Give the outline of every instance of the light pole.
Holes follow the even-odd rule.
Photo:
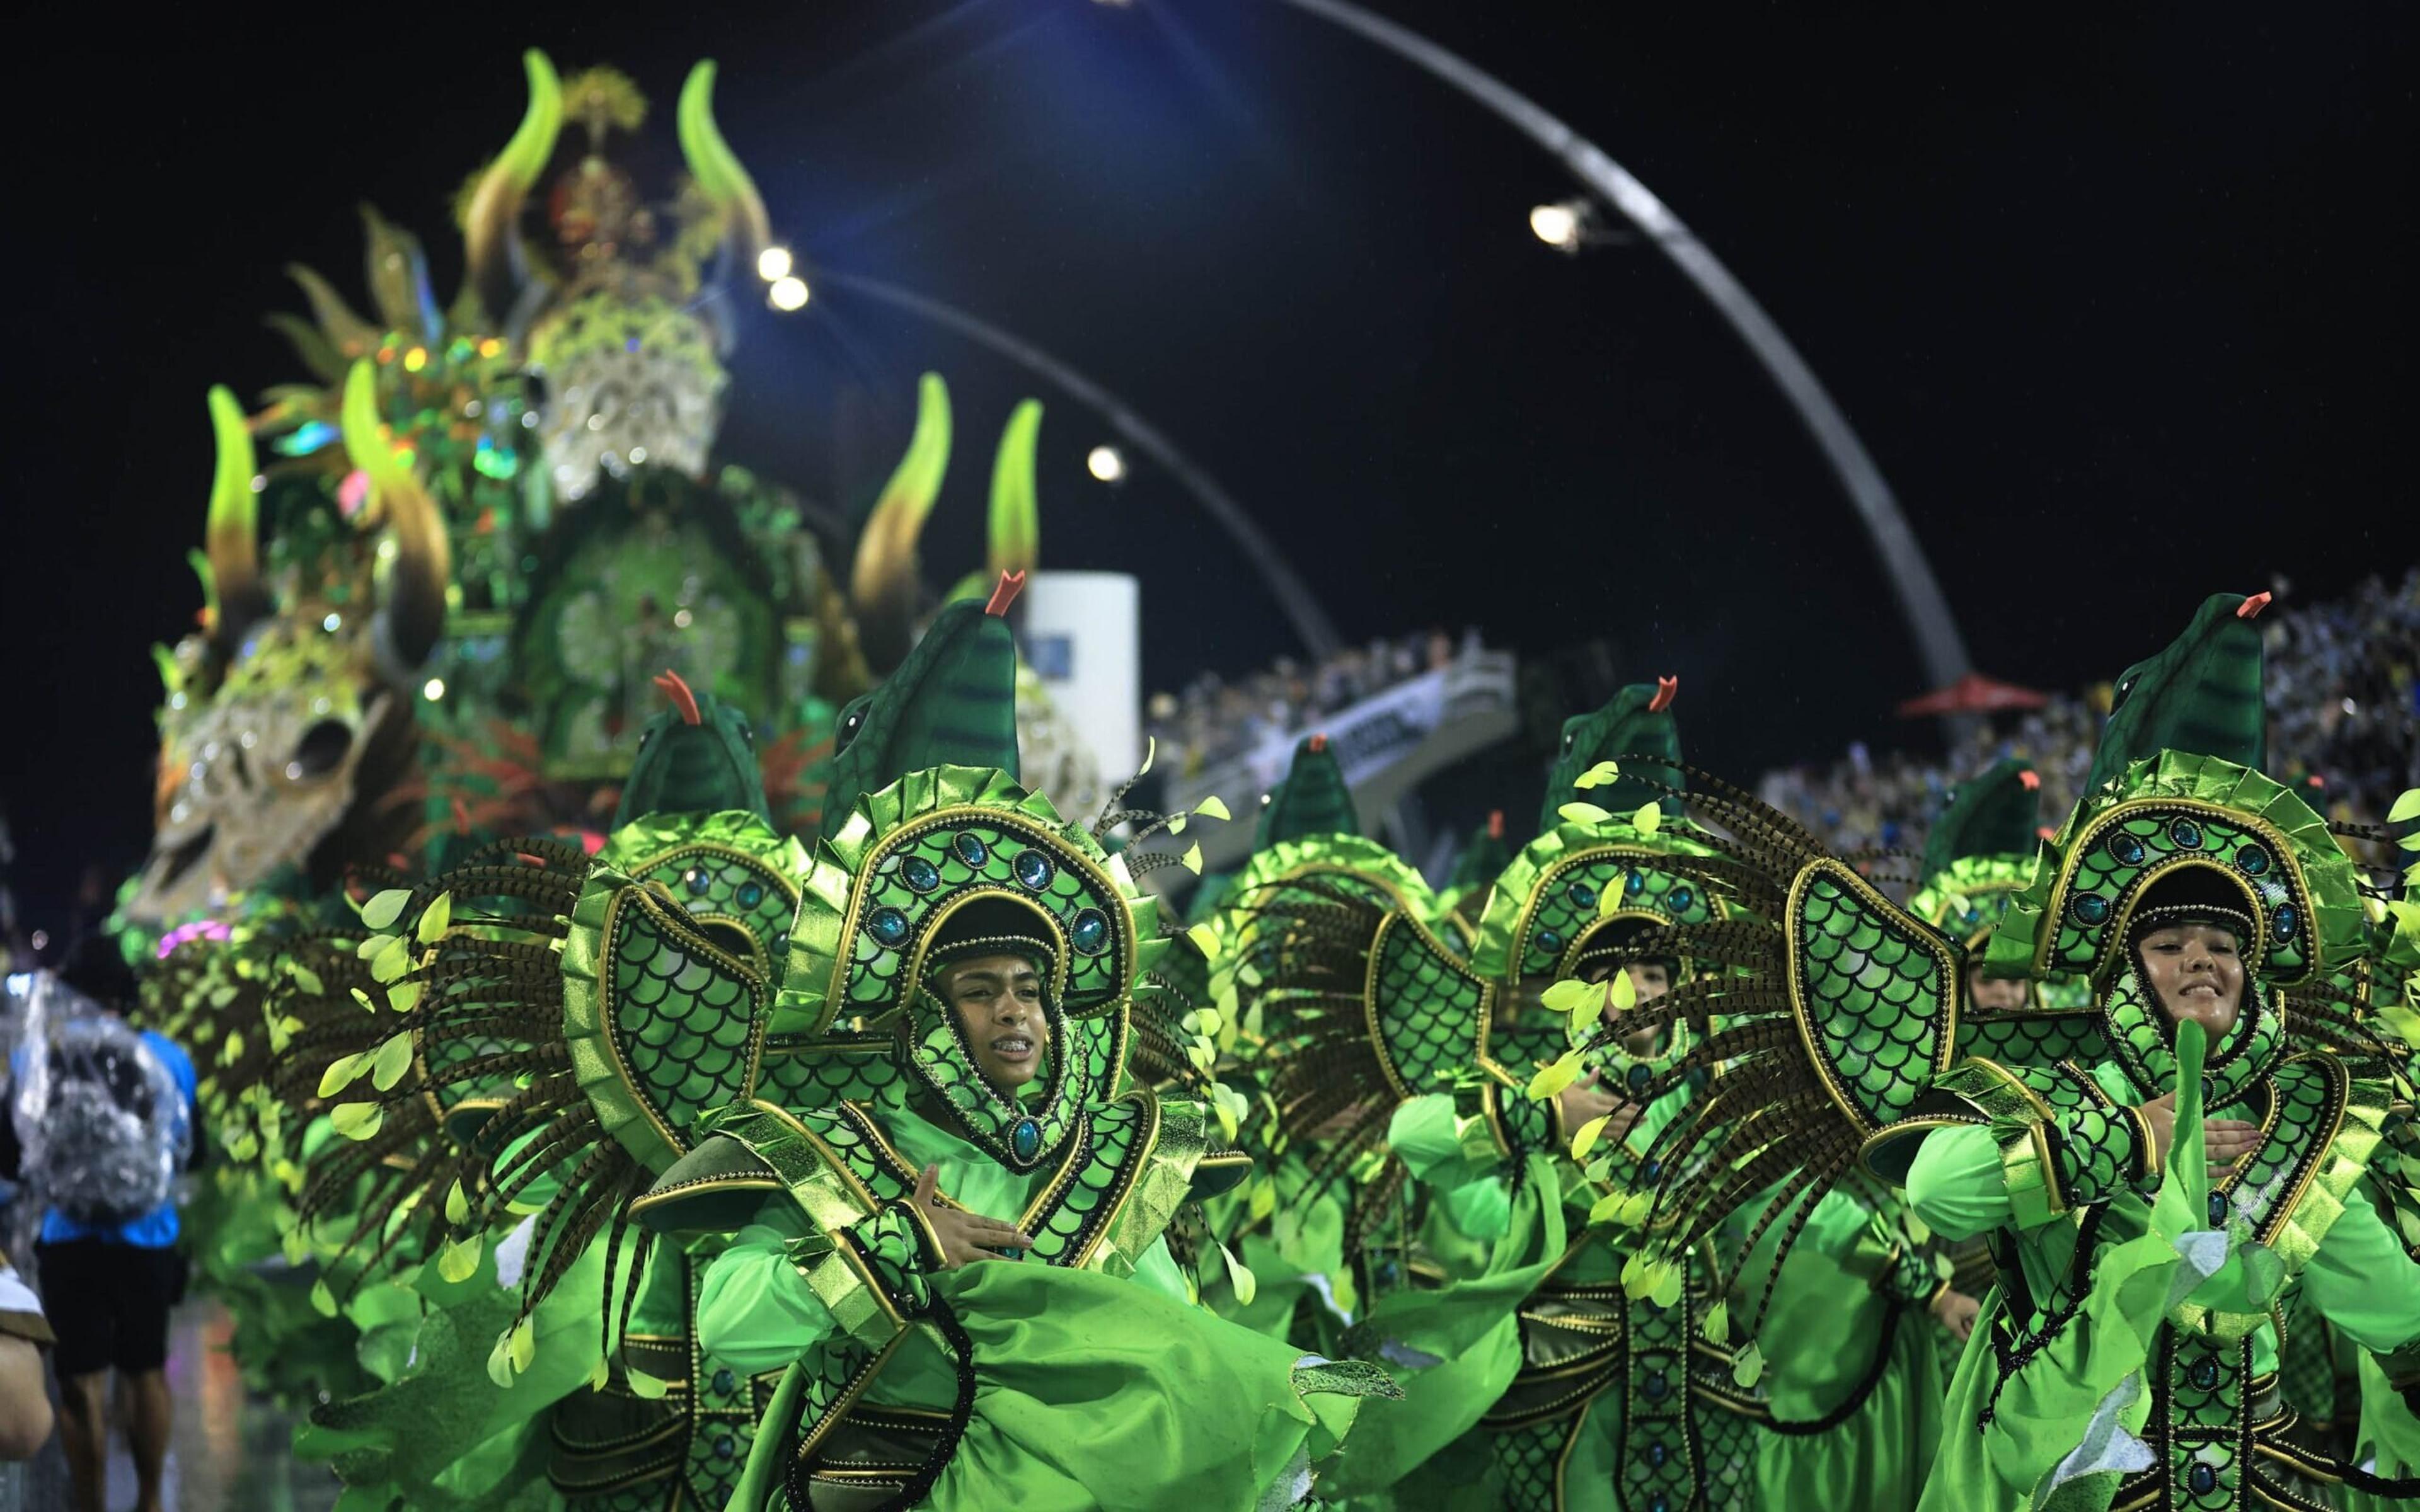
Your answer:
[[[1771,377],[1818,445],[1865,526],[1916,640],[1929,677],[1935,686],[1947,686],[1971,670],[1964,643],[1947,601],[1888,486],[1845,416],[1785,335],[1738,280],[1648,188],[1605,152],[1522,94],[1450,51],[1347,0],[1282,0],[1359,36],[1431,72],[1477,101],[1557,157],[1592,195],[1647,237],[1720,313]],[[1542,229],[1533,211],[1532,227],[1551,244],[1575,251],[1581,227],[1554,215]]]
[[[861,274],[817,270],[818,286],[848,290],[947,328],[1033,371],[1094,409],[1121,439],[1171,474],[1247,555],[1312,659],[1324,658],[1342,649],[1342,641],[1321,606],[1276,546],[1226,490],[1120,398],[1050,354],[977,316],[915,292]],[[1088,464],[1095,476],[1111,483],[1125,475],[1125,463],[1114,452],[1102,447]]]

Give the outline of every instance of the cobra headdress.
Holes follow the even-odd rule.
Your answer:
[[[1900,908],[1796,821],[1732,788],[1691,797],[1715,857],[1674,863],[1723,889],[1746,917],[1678,930],[1664,945],[1730,969],[1699,976],[1638,1015],[1646,1023],[1706,1014],[1720,1026],[1646,1088],[1655,1096],[1699,1067],[1723,1066],[1723,1078],[1658,1136],[1652,1248],[1627,1279],[1641,1283],[1754,1195],[1774,1191],[1745,1243],[1783,1221],[1786,1247],[1813,1202],[1866,1154],[1912,1148],[1929,1091],[1966,1054],[2040,1065],[2115,1055],[2154,1089],[2171,1064],[2165,1015],[2147,1011],[2127,947],[2140,910],[2226,903],[2248,919],[2247,974],[2265,986],[2210,1059],[2213,1106],[2275,1060],[2279,1035],[2317,1048],[2365,1052],[2367,1037],[2346,1011],[2322,999],[2278,998],[2275,990],[2317,985],[2361,947],[2354,872],[2325,825],[2299,798],[2226,754],[2190,753],[2159,744],[2199,735],[2239,756],[2257,747],[2258,720],[2245,716],[2241,610],[2258,602],[2225,595],[2205,606],[2183,640],[2133,672],[2101,757],[2113,770],[2050,841],[1988,943],[1988,966],[2003,974],[2083,977],[2095,984],[2101,1014],[1997,1014],[1990,1026],[1962,1013],[1964,942]],[[2187,877],[2204,895],[2169,890]]]
[[[1956,786],[1927,834],[1922,861],[1922,879],[1909,902],[1909,911],[1975,949],[1990,938],[2012,899],[2031,876],[2036,843],[2040,779],[2030,764],[2012,756]]]
[[[815,1034],[845,1019],[892,1027],[908,1074],[948,1107],[971,1138],[1012,1169],[1030,1171],[1061,1147],[1091,1103],[1113,1094],[1125,1067],[1130,995],[1162,949],[1156,902],[1125,883],[1093,836],[997,770],[943,766],[914,773],[861,801],[845,822],[820,842],[806,878],[776,1012],[783,1028]],[[1038,1094],[1029,1100],[1007,1097],[980,1075],[955,1014],[932,991],[935,964],[969,949],[997,949],[1027,952],[1046,966],[1044,1000],[1052,1033],[1047,1069]]]

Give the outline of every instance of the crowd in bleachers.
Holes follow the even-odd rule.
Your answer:
[[[2403,788],[2420,784],[2420,566],[2395,583],[2375,577],[2341,599],[2308,605],[2281,603],[2265,616],[2272,774],[2297,783],[2318,777],[2330,817],[2379,819]],[[1835,849],[1916,849],[1953,782],[2009,754],[2031,760],[2042,778],[2042,812],[2053,817],[2070,810],[2089,769],[2111,689],[2102,684],[2052,697],[2044,707],[1976,720],[1970,738],[1943,758],[1874,750],[1860,743],[1831,763],[1786,767],[1763,775],[1760,795],[1818,830]],[[1152,696],[1146,726],[1168,770],[1193,774],[1256,746],[1272,734],[1294,732],[1481,647],[1479,632],[1436,629],[1354,646],[1311,665],[1285,658],[1233,681],[1206,671],[1177,692]]]
[[[1179,692],[1153,694],[1147,707],[1146,730],[1156,742],[1157,759],[1188,775],[1252,748],[1272,734],[1292,733],[1421,673],[1445,668],[1460,656],[1482,649],[1478,629],[1466,629],[1458,638],[1439,628],[1346,648],[1310,666],[1285,657],[1232,683],[1209,671],[1195,678]]]
[[[2380,820],[2400,791],[2420,784],[2420,566],[2394,585],[2375,577],[2341,600],[2304,606],[2281,605],[2265,616],[2271,774],[2297,785],[2316,777],[2330,818]],[[1828,765],[1789,767],[1765,774],[1760,794],[1817,830],[1837,849],[1921,847],[1924,825],[1954,781],[2008,754],[2027,758],[2042,775],[2042,813],[2051,817],[2068,812],[2087,772],[2111,690],[2102,684],[2075,694],[2056,694],[2044,708],[1978,723],[1971,738],[1943,760],[1874,753],[1860,744]]]

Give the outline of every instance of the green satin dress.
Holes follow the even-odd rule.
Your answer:
[[[1405,1397],[1364,1417],[1322,1483],[1324,1492],[1360,1507],[1491,1507],[1497,1504],[1493,1488],[1478,1483],[1490,1469],[1480,1419],[1512,1383],[1522,1363],[1517,1309],[1564,1254],[1565,1219],[1552,1163],[1531,1156],[1515,1181],[1489,1165],[1471,1162],[1463,1152],[1464,1128],[1450,1095],[1432,1094],[1406,1101],[1391,1118],[1388,1143],[1406,1164],[1428,1203],[1423,1248],[1439,1261],[1419,1284],[1390,1291],[1373,1305],[1355,1336],[1394,1373]]]
[[[971,1370],[971,1405],[945,1465],[919,1504],[950,1512],[1113,1508],[1247,1509],[1289,1504],[1311,1491],[1312,1467],[1334,1450],[1359,1405],[1350,1390],[1327,1390],[1323,1363],[1285,1343],[1219,1319],[1198,1304],[1162,1239],[1154,1239],[1125,1277],[1003,1258],[933,1273],[923,1279],[963,1331]],[[786,1366],[814,1354],[840,1328],[789,1254],[810,1227],[795,1201],[774,1196],[706,1271],[697,1325],[701,1345],[745,1372]],[[938,1165],[939,1192],[970,1211],[1014,1221],[1053,1178],[1051,1162],[1023,1176],[895,1100],[874,1108],[896,1150],[912,1165]],[[911,1326],[859,1399],[928,1421],[951,1413],[963,1383],[938,1331]],[[795,1413],[799,1373],[796,1368],[769,1409],[733,1512],[766,1512],[787,1505],[782,1482],[796,1443],[784,1425]]]
[[[2013,1370],[2006,1370],[1979,1327],[1950,1387],[1942,1444],[1922,1512],[2012,1512],[2036,1504],[2086,1508],[2109,1506],[2122,1477],[2140,1473],[2121,1463],[2126,1444],[2112,1428],[2156,1443],[2167,1430],[2149,1422],[2144,1373],[2196,1339],[2170,1321],[2174,1294],[2211,1310],[2245,1310],[2253,1283],[2238,1246],[2206,1280],[2186,1273],[2175,1240],[2193,1226],[2207,1182],[2193,1182],[2172,1163],[2155,1197],[2123,1186],[2108,1196],[2097,1221],[2090,1285],[2076,1299],[2071,1316]],[[1968,1125],[1925,1134],[1906,1178],[1910,1207],[1937,1232],[1954,1241],[2001,1230],[2013,1243],[2026,1286],[2039,1298],[2058,1296],[2077,1245],[2078,1222],[2068,1212],[2020,1229],[2009,1187],[2009,1162],[1993,1127]],[[2339,1213],[2293,1278],[2303,1301],[2364,1350],[2388,1354],[2420,1340],[2420,1275],[2357,1182],[2344,1188]],[[2234,1392],[2256,1416],[2280,1360],[2274,1327],[2264,1323],[2246,1338],[2240,1363],[2232,1346],[2214,1352],[2204,1388]],[[2114,1103],[2129,1107],[2142,1099],[2118,1066],[2090,1067],[2091,1078]],[[2257,1454],[2245,1458],[2304,1495],[2312,1484],[2283,1462]],[[2205,1457],[2214,1495],[2242,1470],[2229,1460]],[[2217,1116],[2258,1119],[2259,1109],[2240,1105],[2214,1109]],[[2178,1149],[2186,1149],[2186,1119],[2179,1117]],[[2001,1300],[1997,1290],[1984,1310],[1991,1319]],[[2196,1121],[2190,1149],[2202,1149]]]
[[[1772,1512],[1802,1507],[1855,1506],[1876,1512],[1904,1512],[1916,1506],[1932,1463],[1939,1434],[1944,1382],[1933,1335],[1942,1332],[1926,1306],[1942,1283],[1932,1264],[1900,1231],[1887,1200],[1854,1182],[1821,1198],[1782,1264],[1756,1338],[1766,1366],[1759,1385],[1770,1424],[1759,1437],[1756,1468],[1759,1505]],[[1731,1288],[1733,1319],[1753,1306],[1780,1240],[1777,1222],[1747,1255]],[[1731,1220],[1734,1243],[1762,1204],[1751,1200]]]

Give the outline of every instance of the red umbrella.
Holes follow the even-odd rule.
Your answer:
[[[1912,717],[1964,713],[2040,708],[2050,702],[2046,694],[1970,672],[1949,686],[1898,704],[1898,715]]]

